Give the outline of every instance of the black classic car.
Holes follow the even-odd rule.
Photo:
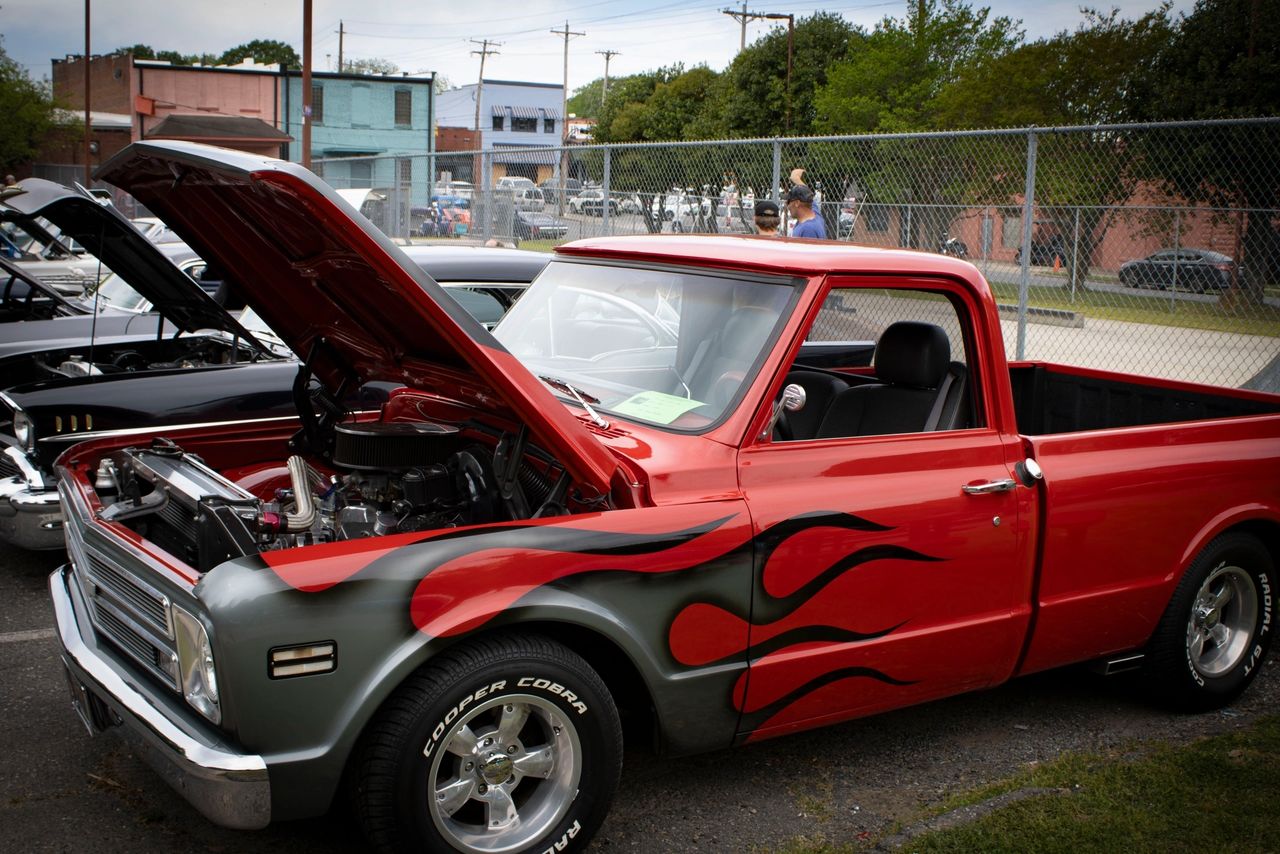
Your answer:
[[[85,370],[76,375],[62,374],[12,387],[0,393],[0,540],[28,549],[52,549],[62,547],[60,503],[51,476],[53,460],[72,443],[118,431],[161,433],[177,426],[296,417],[295,388],[299,367],[254,313],[245,311],[237,325],[268,351],[275,346],[275,358],[176,365],[150,370]],[[407,257],[420,266],[481,323],[492,326],[551,258],[547,254],[495,248],[460,246],[405,247]],[[343,403],[352,410],[378,409],[391,388],[369,383]],[[208,299],[195,281],[179,272],[192,302]]]

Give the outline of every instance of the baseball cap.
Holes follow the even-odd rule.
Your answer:
[[[807,204],[811,204],[815,197],[813,191],[807,186],[803,184],[797,184],[788,190],[785,197],[785,202],[797,201]]]
[[[776,217],[780,216],[778,203],[765,199],[767,200],[757,200],[754,204],[753,215],[759,217],[771,216]]]

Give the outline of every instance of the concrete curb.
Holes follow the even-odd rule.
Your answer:
[[[1032,322],[1076,328],[1083,328],[1085,324],[1083,315],[1077,312],[1067,310],[1035,307],[1028,306],[1027,311],[1027,320]],[[1016,320],[1018,316],[1018,306],[1009,304],[998,304],[998,310],[1003,320]]]

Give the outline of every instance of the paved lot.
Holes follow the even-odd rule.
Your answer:
[[[1135,742],[1157,739],[1184,740],[1241,727],[1280,707],[1280,670],[1273,657],[1250,693],[1231,710],[1202,716],[1172,716],[1146,706],[1125,681],[1098,679],[1077,669],[1036,676],[996,689],[736,750],[684,758],[657,758],[637,750],[628,751],[620,796],[592,851],[679,852],[771,850],[801,837],[847,843],[887,831],[895,822],[912,823],[922,808],[939,803],[950,793],[998,779],[1030,763],[1048,761],[1065,751],[1127,749]],[[254,834],[222,830],[202,819],[112,736],[90,739],[69,707],[59,667],[45,580],[62,556],[0,549],[0,842],[1,852],[70,852],[202,851],[244,854],[321,854],[364,851],[357,828],[341,811],[314,821],[285,823]]]

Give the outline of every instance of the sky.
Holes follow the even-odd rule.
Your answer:
[[[475,82],[479,73],[481,40],[500,43],[486,61],[485,78],[560,84],[564,79],[564,38],[550,31],[565,28],[585,35],[571,37],[568,47],[569,93],[604,74],[604,51],[613,51],[608,74],[615,77],[683,62],[687,68],[701,63],[723,71],[738,50],[741,24],[721,11],[728,6],[741,12],[742,0],[527,0],[513,5],[511,0],[468,0],[464,3],[409,3],[393,0],[313,0],[313,70],[337,70],[340,20],[345,31],[344,57],[388,59],[410,74],[437,72],[455,86]],[[162,7],[153,0],[91,0],[91,53],[105,53],[136,42],[188,54],[221,52],[257,38],[287,41],[302,55],[302,0],[175,0]],[[79,0],[3,0],[0,4],[0,31],[5,51],[38,79],[51,75],[51,59],[84,52],[84,3]],[[986,0],[993,14],[1020,20],[1029,40],[1076,28],[1083,19],[1080,0]],[[749,12],[793,14],[800,18],[822,9],[870,30],[885,16],[904,17],[909,0],[836,0],[820,6],[795,0],[754,0],[746,5]],[[1156,7],[1156,0],[1090,1],[1089,5],[1119,9],[1123,17],[1136,18]],[[766,32],[775,22],[755,21],[747,24],[747,44]],[[1192,0],[1176,0],[1174,13],[1190,11]]]

